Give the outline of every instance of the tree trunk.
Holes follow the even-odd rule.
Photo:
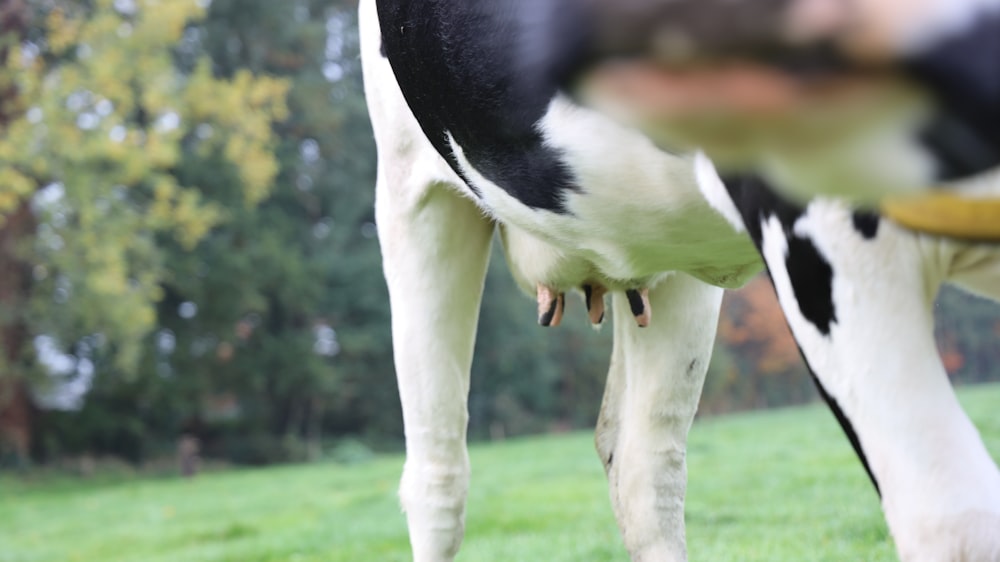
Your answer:
[[[26,380],[20,370],[21,354],[28,337],[27,327],[22,314],[23,307],[28,294],[30,279],[30,264],[25,263],[18,251],[21,241],[34,232],[35,222],[29,204],[25,200],[16,210],[4,217],[0,226],[0,344],[2,355],[0,378],[0,454],[9,448],[21,463],[27,461],[30,450],[34,407]],[[0,35],[23,35],[27,26],[27,9],[23,0],[0,0]],[[17,115],[17,106],[14,102],[19,93],[13,84],[0,90],[0,130],[4,129]],[[0,63],[6,62],[8,50],[3,47],[0,51]]]
[[[9,454],[13,455],[18,464],[23,465],[28,461],[30,452],[33,411],[33,406],[26,382],[22,379],[9,376],[0,376],[0,457],[5,457]]]
[[[34,405],[21,367],[23,351],[29,339],[28,327],[22,314],[29,295],[31,277],[30,265],[22,259],[19,248],[22,242],[34,233],[35,221],[28,203],[24,202],[12,213],[4,217],[0,230],[0,346],[2,353],[0,377],[0,449],[5,443],[12,448],[19,461],[26,462],[30,451]]]

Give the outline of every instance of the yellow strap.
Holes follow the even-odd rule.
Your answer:
[[[881,210],[883,215],[903,226],[915,231],[969,240],[1000,243],[1000,199],[981,199],[961,197],[945,192],[936,192],[931,194],[915,197],[900,197],[890,198],[883,202]]]

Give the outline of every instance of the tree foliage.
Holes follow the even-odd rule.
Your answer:
[[[244,71],[226,79],[217,79],[204,59],[185,72],[175,63],[175,55],[191,22],[204,16],[204,9],[196,0],[118,2],[99,0],[86,3],[52,1],[26,5],[26,26],[4,52],[0,79],[14,94],[5,98],[4,113],[10,117],[0,135],[0,215],[5,222],[29,213],[31,227],[19,230],[2,259],[30,267],[25,295],[3,299],[5,325],[22,327],[29,337],[8,344],[6,376],[25,377],[24,365],[32,363],[45,373],[53,361],[77,363],[57,370],[69,378],[90,370],[99,356],[111,371],[134,376],[143,340],[156,324],[155,304],[163,297],[161,282],[168,274],[160,238],[165,236],[190,249],[211,229],[226,220],[228,210],[205,199],[199,186],[184,181],[175,172],[189,159],[215,158],[220,167],[239,177],[244,205],[253,205],[268,193],[276,173],[272,122],[286,119],[286,83]]]
[[[207,452],[246,462],[264,462],[312,455],[322,430],[355,431],[386,408],[370,408],[371,398],[351,390],[378,377],[392,384],[386,309],[372,219],[372,141],[365,114],[353,30],[354,11],[337,10],[338,2],[215,1],[200,24],[188,28],[178,61],[196,71],[210,59],[213,74],[233,81],[249,74],[279,76],[288,84],[288,117],[273,125],[276,188],[256,206],[244,205],[245,178],[224,166],[225,150],[183,160],[172,172],[181,182],[198,187],[200,201],[225,211],[225,217],[191,249],[175,238],[157,237],[169,274],[162,279],[157,326],[145,343],[143,359],[134,382],[103,378],[92,388],[82,415],[97,419],[97,411],[112,408],[122,394],[157,408],[132,415],[134,433],[145,443],[165,442],[183,431],[195,431],[204,438]]]
[[[770,407],[807,401],[815,396],[811,382],[795,341],[786,323],[770,282],[763,274],[752,280],[740,290],[726,294],[719,326],[712,371],[706,383],[702,411],[727,411],[742,409]]]
[[[285,82],[243,71],[225,81],[215,78],[207,61],[202,59],[188,74],[178,71],[172,54],[191,20],[203,17],[203,9],[196,0],[116,2],[101,0],[90,3],[50,2],[37,7],[28,39],[11,49],[4,63],[2,79],[16,84],[16,118],[0,138],[0,213],[10,213],[29,200],[38,227],[20,250],[29,253],[33,268],[32,300],[22,310],[33,334],[50,336],[67,347],[96,334],[100,349],[113,353],[122,369],[132,368],[139,359],[139,343],[155,324],[155,304],[163,295],[160,283],[166,274],[157,236],[166,235],[190,249],[213,227],[226,219],[227,210],[205,198],[197,185],[185,183],[175,172],[185,159],[221,155],[217,162],[239,176],[245,204],[253,205],[268,193],[276,173],[271,122],[285,119]]]
[[[314,458],[328,445],[350,438],[378,446],[398,446],[403,433],[392,360],[388,300],[383,279],[373,214],[375,151],[364,105],[354,4],[353,0],[87,0],[42,0],[32,4],[21,33],[3,49],[0,95],[0,183],[0,337],[9,360],[6,380],[37,372],[33,395],[22,385],[17,396],[35,397],[42,408],[33,423],[36,453],[45,458],[85,454],[113,454],[138,462],[171,450],[180,434],[197,434],[207,455],[248,463]],[[583,303],[571,296],[564,325],[547,330],[536,325],[534,298],[519,293],[494,248],[481,317],[470,391],[470,436],[484,438],[591,426],[597,415],[610,355],[610,329],[595,334],[586,320]],[[727,297],[701,411],[716,412],[800,402],[814,397],[812,385],[765,278]],[[943,298],[940,340],[950,367],[960,380],[996,379],[998,310],[948,293]],[[0,376],[0,431],[31,409],[4,408],[4,379]]]

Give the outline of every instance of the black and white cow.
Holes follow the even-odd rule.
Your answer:
[[[951,391],[932,338],[932,303],[940,285],[947,280],[1000,299],[1000,250],[915,234],[877,216],[822,199],[800,208],[780,200],[754,178],[722,181],[709,158],[698,152],[670,152],[657,147],[647,136],[567,97],[559,85],[574,69],[519,63],[523,51],[572,48],[574,18],[562,22],[567,32],[539,33],[538,8],[557,10],[566,3],[555,0],[361,0],[360,15],[366,93],[379,153],[376,214],[391,305],[395,361],[405,424],[407,455],[400,491],[416,562],[452,560],[462,540],[469,473],[466,437],[469,372],[491,236],[499,227],[510,267],[522,288],[539,296],[542,323],[557,322],[565,292],[583,290],[594,322],[602,320],[605,290],[612,296],[614,348],[596,435],[597,450],[607,472],[614,511],[632,560],[686,560],[684,513],[686,440],[706,373],[724,288],[738,287],[767,264],[789,322],[824,395],[876,484],[900,557],[906,560],[1000,560],[1000,473]]]

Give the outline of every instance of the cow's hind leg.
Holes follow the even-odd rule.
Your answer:
[[[493,227],[471,201],[459,194],[460,181],[426,139],[404,101],[387,60],[380,54],[381,40],[374,0],[361,1],[359,14],[366,96],[378,148],[378,175],[376,193],[376,218],[391,306],[394,357],[403,415],[407,454],[399,495],[406,514],[415,562],[441,562],[453,560],[462,540],[469,473],[466,438],[469,379],[478,316]]]
[[[457,552],[464,532],[464,514],[470,467],[466,449],[467,407],[470,368],[492,227],[472,204],[445,186],[433,185],[418,197],[403,197],[380,185],[377,204],[380,241],[391,302],[394,355],[404,420],[407,456],[400,488],[400,498],[407,517],[415,562],[450,561]]]
[[[684,516],[684,499],[686,488],[686,440],[698,403],[714,340],[722,291],[681,274],[674,274],[653,288],[649,294],[653,320],[647,328],[638,327],[624,293],[613,295],[614,351],[596,436],[597,449],[608,475],[612,504],[627,548],[634,561],[678,561],[686,559]]]

